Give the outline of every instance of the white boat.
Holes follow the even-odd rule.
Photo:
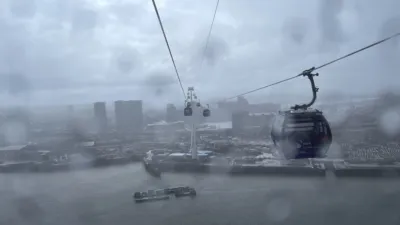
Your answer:
[[[170,196],[166,194],[164,189],[160,189],[162,190],[150,190],[146,192],[135,192],[133,196],[134,199],[137,203],[149,201],[155,201],[166,200],[170,198]]]
[[[165,191],[166,194],[174,194],[179,190],[185,188],[184,186],[178,186],[180,187],[176,187],[166,188]]]
[[[195,189],[190,187],[182,187],[177,189],[176,188],[174,195],[175,193],[175,197],[182,197],[186,196],[195,197],[197,194]]]

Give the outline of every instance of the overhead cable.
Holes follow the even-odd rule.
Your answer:
[[[162,31],[166,44],[169,51],[170,57],[172,61],[175,71],[176,75],[182,91],[184,99],[186,99],[186,95],[181,79],[175,62],[170,46],[164,29],[161,18],[159,14],[157,6],[155,2],[155,0],[152,0],[153,5],[159,22],[160,27]]]
[[[336,59],[323,64],[317,67],[312,68],[312,71],[314,71],[322,68],[342,60],[346,58],[356,54],[373,47],[383,43],[399,36],[400,36],[400,32],[395,34],[364,47],[354,51],[350,53]],[[249,94],[269,87],[274,86],[304,75],[304,72],[301,73],[297,75],[266,85],[249,91],[227,98],[223,100],[228,100],[232,99]]]
[[[202,68],[206,54],[208,48],[209,42],[213,27],[216,16],[218,9],[220,0],[217,0],[216,6],[214,12],[213,17],[209,30],[208,35],[207,37],[205,46],[201,60],[199,72],[200,71],[202,70]]]

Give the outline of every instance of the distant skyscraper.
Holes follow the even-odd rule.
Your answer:
[[[177,110],[174,104],[167,104],[166,113],[166,122],[174,122],[178,120]]]
[[[246,127],[246,121],[248,117],[248,112],[242,111],[240,112],[236,112],[232,114],[232,130],[235,134],[239,134],[243,132],[245,127]]]
[[[116,128],[118,132],[125,132],[125,126],[124,121],[126,120],[125,116],[124,107],[124,101],[117,101],[114,103],[115,117],[115,122]]]
[[[2,129],[1,131],[7,145],[14,145],[27,144],[29,139],[30,131],[30,119],[29,112],[24,109],[20,108],[16,108],[10,110],[5,116],[4,120],[2,124]]]
[[[94,103],[94,112],[96,127],[98,133],[103,133],[107,132],[108,126],[107,116],[106,109],[106,103],[104,102],[98,102]]]
[[[123,133],[131,133],[142,132],[143,128],[143,115],[142,102],[141,100],[137,100],[121,101],[121,100],[115,102],[115,107],[116,125],[117,131]]]
[[[229,112],[233,113],[234,112],[240,112],[244,110],[247,111],[249,106],[249,104],[247,100],[243,97],[242,96],[237,98],[237,101],[229,101],[219,102],[218,104],[218,108],[226,110]]]

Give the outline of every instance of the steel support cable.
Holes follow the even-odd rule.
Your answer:
[[[216,16],[216,14],[218,10],[220,0],[217,0],[216,6],[214,12],[213,17],[208,34],[206,41],[205,47],[203,53],[200,65],[200,67],[199,71],[201,72],[204,61],[208,47],[210,38],[212,31],[214,23]]]
[[[180,77],[175,61],[169,44],[164,28],[162,23],[161,18],[159,14],[157,6],[155,2],[155,0],[152,0],[152,1],[159,23],[161,29],[167,46],[170,56],[171,59],[175,70],[176,75],[182,91],[184,99],[186,99],[186,94]]]
[[[336,59],[323,64],[317,67],[312,68],[312,71],[314,71],[322,68],[342,60],[346,58],[356,54],[373,47],[383,43],[399,36],[400,36],[400,32],[395,34],[364,47],[354,51],[350,53]],[[227,98],[223,100],[228,100],[232,99],[249,94],[269,87],[285,82],[304,75],[304,72],[301,73],[297,75],[266,85],[249,91]]]

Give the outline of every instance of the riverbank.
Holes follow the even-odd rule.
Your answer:
[[[90,168],[111,166],[118,165],[123,165],[139,161],[134,159],[126,157],[116,157],[112,158],[101,158],[76,162],[64,162],[60,163],[44,162],[22,162],[6,163],[0,164],[0,173],[8,173],[29,172],[47,172],[66,171],[80,169]]]
[[[239,165],[217,164],[212,164],[193,162],[173,162],[175,163],[167,162],[149,162],[147,166],[152,167],[158,170],[162,173],[204,173],[223,174],[239,176],[253,175],[268,176],[295,176],[318,177],[332,176],[340,178],[341,177],[369,177],[398,178],[400,175],[400,166],[393,165],[391,166],[384,166],[362,165],[364,166],[349,165],[344,168],[332,168],[323,164],[317,167],[309,166],[273,166],[244,164]]]

